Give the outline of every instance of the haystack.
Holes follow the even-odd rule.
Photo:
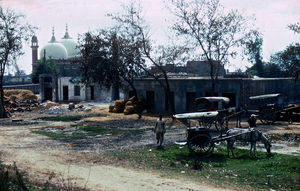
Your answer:
[[[29,90],[16,89],[14,90],[4,90],[4,98],[5,106],[7,109],[7,110],[11,112],[16,111],[30,111],[32,107],[38,107],[39,103],[38,102],[38,98],[33,92]]]
[[[124,110],[126,102],[123,98],[122,100],[116,100],[115,103],[113,110],[114,113],[122,113]]]
[[[128,115],[136,113],[136,105],[132,106],[126,106],[124,112],[125,115]]]

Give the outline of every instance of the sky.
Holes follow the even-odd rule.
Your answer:
[[[34,26],[39,27],[36,32],[39,42],[39,50],[48,43],[52,34],[52,27],[55,27],[55,35],[57,40],[63,37],[65,30],[65,25],[68,24],[69,33],[76,42],[79,35],[85,32],[112,26],[112,22],[110,18],[106,16],[109,13],[116,13],[122,11],[122,4],[126,4],[130,0],[0,0],[1,7],[9,7],[17,12],[25,15],[28,22]],[[250,17],[254,15],[256,19],[255,23],[256,27],[260,30],[263,35],[263,59],[268,62],[270,55],[282,50],[288,45],[294,42],[300,42],[300,36],[287,29],[288,24],[300,21],[300,0],[220,0],[221,4],[227,9],[238,9],[242,14]],[[167,28],[170,15],[169,11],[165,7],[164,0],[141,0],[141,4],[143,8],[145,19],[151,28],[151,35],[156,42],[164,43],[168,32]],[[25,54],[19,58],[17,62],[20,68],[28,74],[31,74],[31,53],[30,44],[24,44],[24,48]],[[239,68],[244,68],[250,64],[245,60],[235,59],[237,60],[231,60],[228,69],[232,71]]]

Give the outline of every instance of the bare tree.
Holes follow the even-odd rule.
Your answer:
[[[182,55],[187,51],[186,47],[182,47],[177,45],[161,46],[154,47],[150,35],[150,27],[146,23],[142,16],[142,11],[140,5],[134,5],[132,2],[129,6],[124,6],[125,13],[122,15],[111,15],[113,19],[118,22],[119,26],[127,36],[130,36],[137,46],[141,51],[143,57],[148,64],[155,67],[158,72],[154,72],[148,67],[144,64],[139,63],[135,63],[138,67],[142,69],[147,75],[155,79],[160,85],[164,89],[166,100],[168,107],[166,108],[169,113],[174,114],[175,110],[174,106],[171,101],[171,94],[169,82],[169,78],[166,70],[164,66],[167,64],[173,64],[175,65],[180,64],[184,61]]]
[[[10,9],[5,9],[0,6],[0,118],[7,117],[7,115],[4,106],[3,78],[5,71],[6,67],[15,63],[15,61],[19,56],[23,54],[22,47],[23,49],[23,41],[29,41],[33,33],[34,28],[25,21],[25,16],[16,13]]]
[[[293,24],[289,24],[288,27],[290,30],[294,31],[294,33],[299,34],[300,32],[300,21],[298,21],[298,22]]]
[[[235,57],[238,53],[237,48],[244,44],[253,30],[249,30],[249,24],[246,19],[236,10],[226,10],[220,5],[219,0],[169,0],[170,3],[168,7],[172,13],[176,18],[173,28],[176,33],[179,37],[184,37],[184,41],[189,41],[189,43],[193,48],[195,53],[200,55],[200,59],[207,61],[210,66],[210,75],[212,82],[212,86],[211,93],[215,93],[215,85],[218,77],[220,66],[227,64],[230,57]]]

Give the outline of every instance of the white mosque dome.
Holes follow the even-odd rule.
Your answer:
[[[66,48],[68,56],[69,57],[73,57],[79,55],[80,52],[79,51],[76,46],[77,46],[76,42],[70,39],[64,39],[64,38],[59,42]]]
[[[70,58],[74,57],[80,54],[79,49],[77,49],[77,45],[75,41],[73,41],[68,32],[68,25],[66,25],[66,30],[64,36],[60,42],[63,46],[64,45],[67,51],[69,59]]]
[[[56,39],[54,35],[54,27],[52,30],[52,37],[48,44],[43,47],[40,52],[40,58],[43,58],[44,56],[44,51],[47,51],[45,52],[46,56],[46,60],[47,59],[51,57],[53,59],[64,59],[73,58],[79,55],[80,53],[79,49],[77,49],[77,43],[74,41],[72,39],[69,35],[68,31],[68,27],[66,24],[66,29],[64,37],[60,40],[62,41],[56,41]]]
[[[68,55],[67,50],[63,45],[57,42],[50,42],[42,48],[40,52],[40,58],[44,58],[44,49],[45,51],[46,59],[50,58],[55,59],[67,59]]]

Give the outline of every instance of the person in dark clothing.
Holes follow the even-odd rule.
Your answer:
[[[163,142],[164,138],[164,135],[166,131],[165,126],[165,122],[166,121],[162,120],[162,115],[160,115],[158,120],[157,121],[155,125],[154,131],[156,135],[157,145],[158,143],[160,147],[161,146]]]

